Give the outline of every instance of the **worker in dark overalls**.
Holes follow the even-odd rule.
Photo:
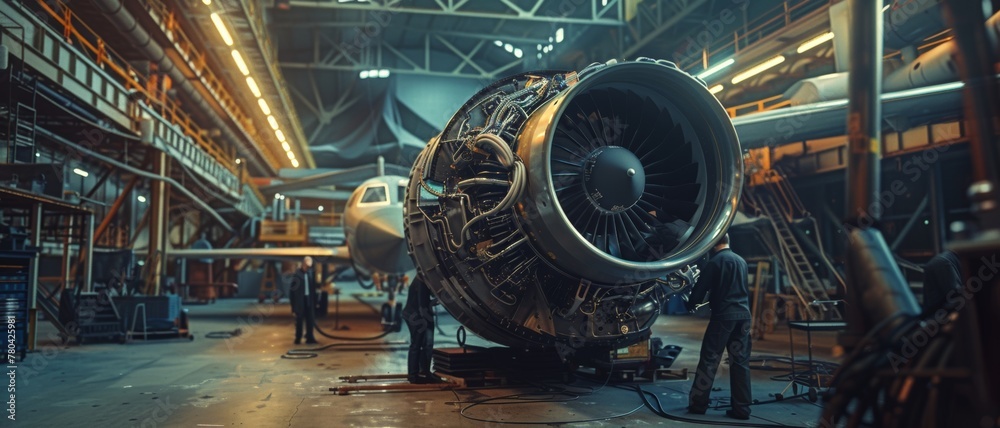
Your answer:
[[[959,260],[955,252],[948,250],[937,255],[927,262],[924,268],[923,303],[922,308],[925,315],[934,316],[939,309],[952,310],[956,304],[949,302],[948,295],[953,291],[957,292],[961,291],[961,280]]]
[[[303,336],[303,326],[305,330],[306,344],[317,344],[314,333],[316,297],[319,292],[319,285],[312,270],[313,259],[307,255],[303,260],[301,267],[294,274],[289,289],[289,296],[292,309],[296,319],[295,344],[300,344]]]
[[[435,324],[434,323],[434,312],[432,306],[432,295],[420,274],[416,278],[410,286],[402,316],[406,323],[410,333],[410,340],[407,369],[408,379],[410,383],[431,383],[436,381],[431,373],[431,361],[433,349]]]
[[[749,295],[747,283],[747,265],[744,259],[732,251],[729,246],[729,237],[727,233],[712,250],[710,258],[693,290],[687,304],[688,311],[692,311],[708,297],[711,317],[703,340],[698,367],[690,393],[688,411],[695,414],[704,414],[709,406],[710,391],[724,350],[728,351],[730,362],[730,380],[732,408],[725,413],[732,418],[746,420],[750,415],[751,393],[749,359],[751,351],[750,333],[751,327],[751,313],[749,307]]]

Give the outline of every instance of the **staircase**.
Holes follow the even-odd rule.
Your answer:
[[[798,218],[806,218],[810,215],[804,208],[787,180],[780,171],[772,169],[766,172],[766,184],[754,187],[747,193],[761,212],[769,218],[779,245],[777,254],[788,276],[793,290],[811,318],[815,320],[838,320],[842,318],[838,310],[824,305],[810,305],[815,301],[825,301],[830,300],[825,281],[819,277],[792,230],[790,222]]]

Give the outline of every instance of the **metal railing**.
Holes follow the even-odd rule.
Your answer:
[[[704,49],[704,57],[690,58],[678,64],[680,68],[687,71],[698,70],[702,67],[703,58],[707,58],[711,64],[713,58],[721,56],[729,57],[735,55],[769,36],[790,26],[794,23],[820,9],[829,5],[832,0],[806,0],[790,1],[786,0],[749,23],[733,32],[730,37],[724,37]]]
[[[188,62],[197,76],[212,95],[227,112],[233,116],[233,120],[244,128],[253,139],[262,139],[261,135],[269,135],[261,131],[257,126],[265,122],[259,120],[255,121],[245,111],[243,105],[237,102],[231,95],[223,83],[208,66],[205,54],[200,51],[179,25],[174,12],[165,4],[159,0],[139,0],[139,4],[144,6],[152,19],[160,25],[163,31],[167,34],[181,58]],[[282,159],[262,146],[259,150],[271,166],[279,166],[283,164]],[[266,128],[268,134],[271,128]]]
[[[39,7],[50,15],[51,23],[59,26],[66,41],[88,55],[101,69],[109,71],[120,79],[127,89],[141,93],[150,106],[167,120],[181,127],[184,133],[195,141],[224,167],[235,173],[235,166],[231,163],[232,156],[214,141],[207,138],[208,132],[200,127],[178,104],[169,98],[161,88],[158,79],[152,79],[133,68],[126,59],[117,53],[111,48],[61,0],[46,1],[38,0]]]

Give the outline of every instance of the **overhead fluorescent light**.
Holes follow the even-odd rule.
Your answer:
[[[273,130],[277,130],[279,129],[279,125],[274,116],[270,115],[266,117],[269,124],[272,128]]]
[[[731,81],[732,84],[737,84],[759,74],[784,62],[786,58],[782,55],[778,55],[747,70],[736,75]]]
[[[827,32],[820,35],[801,44],[797,49],[797,53],[803,53],[820,45],[834,38],[834,33],[830,32]]]
[[[362,79],[367,79],[369,76],[369,71],[367,70],[363,70],[359,72],[359,78]]]
[[[387,78],[390,74],[390,70],[386,69],[382,69],[378,71],[378,77],[381,78]]]
[[[289,159],[291,160],[295,160],[296,158],[294,154],[295,153],[291,151],[287,151],[289,152],[286,152]]]
[[[211,5],[212,1],[213,0],[202,0],[203,3],[207,6]]]
[[[497,39],[494,43],[496,46],[501,47],[505,44],[502,41],[498,40]]]
[[[884,6],[881,11],[884,13],[885,11],[889,9],[892,4],[893,3],[891,3]]]
[[[506,44],[505,43],[504,48],[507,52],[513,52],[514,48],[511,44]]]
[[[537,50],[541,51],[543,49],[543,45],[542,44],[538,44],[537,46]]]
[[[286,142],[282,142],[282,147],[286,152],[291,150],[290,145]]]
[[[254,96],[258,98],[261,97],[261,93],[253,77],[248,77],[247,76],[246,81],[250,89]]]
[[[728,67],[732,66],[735,62],[735,58],[730,58],[708,68],[696,76],[704,80],[705,80],[709,77]]]
[[[234,49],[232,53],[233,58],[240,72],[245,76],[249,75],[250,71],[247,65],[243,59],[239,51]]]
[[[720,92],[724,89],[723,85],[719,84],[709,88],[710,93],[715,94],[716,94]]]
[[[224,23],[218,13],[212,13],[210,16],[212,21],[217,29],[224,42],[228,46],[232,46],[234,42]]]
[[[90,174],[86,171],[79,168],[74,168],[73,171],[74,173],[83,177],[88,177],[89,175]]]
[[[139,195],[137,198],[138,202],[143,203],[145,203],[147,200],[145,196]]]
[[[238,165],[242,163],[240,162],[242,162],[240,158],[237,158],[236,157],[235,162]]]
[[[321,212],[324,211],[324,206],[320,205],[316,208]]]
[[[258,98],[258,103],[262,111],[265,115],[270,115],[271,111],[265,100],[263,98],[259,99]]]
[[[296,159],[292,159],[291,162],[294,168],[298,168],[299,167],[299,163]]]
[[[520,58],[523,56],[523,52],[520,48],[516,48],[514,51],[514,55],[516,58]]]
[[[555,36],[555,42],[557,43],[561,43],[564,39],[564,29],[559,27],[556,31]]]
[[[277,130],[276,129],[275,134],[277,138],[280,142],[284,142],[286,141],[286,137],[285,136],[281,130]]]
[[[537,55],[537,59],[542,59],[542,53],[538,53]]]

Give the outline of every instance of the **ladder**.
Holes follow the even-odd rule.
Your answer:
[[[36,97],[36,82],[25,83],[19,76],[14,76],[12,72],[9,84],[9,103],[7,107],[8,120],[5,138],[8,142],[7,163],[35,163],[35,132],[37,116],[35,107]]]
[[[778,255],[783,267],[787,273],[793,290],[807,312],[811,319],[842,319],[838,309],[811,305],[813,301],[830,301],[825,282],[819,277],[791,228],[790,222],[796,213],[807,214],[785,178],[779,171],[771,170],[768,175],[767,184],[755,188],[750,194],[761,211],[769,218],[780,248]]]

